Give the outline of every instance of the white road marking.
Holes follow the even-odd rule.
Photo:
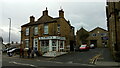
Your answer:
[[[21,65],[23,65],[35,67],[37,66],[30,64],[19,63],[14,61],[10,61],[12,62],[8,62],[11,63]]]

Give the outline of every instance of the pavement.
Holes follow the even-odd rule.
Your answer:
[[[61,64],[66,64],[64,63],[73,64],[79,65],[82,64],[86,65],[101,66],[109,66],[120,67],[120,63],[119,62],[115,62],[112,58],[111,60],[112,57],[111,56],[108,48],[104,48],[104,49],[100,51],[102,52],[97,53],[96,51],[96,57],[95,55],[94,57],[92,56],[90,57],[93,57],[92,60],[93,59],[95,58],[95,62],[93,63],[87,64],[86,62],[88,61],[84,62],[82,61],[80,57],[84,57],[86,59],[87,56],[88,58],[90,55],[95,54],[94,52],[97,50],[92,50],[91,49],[91,54],[88,56],[87,55],[90,51],[86,52],[76,52],[68,53],[65,55],[59,56],[61,57],[54,58],[42,57],[44,56],[37,57],[37,56],[33,58],[29,58],[25,57],[26,58],[20,58],[21,59],[29,59],[27,60],[31,59],[30,60],[42,61],[55,62]],[[14,56],[11,58],[16,57],[14,58],[19,58],[19,57],[19,55],[15,55],[17,56]],[[98,51],[100,50],[98,49],[97,49]]]
[[[96,66],[111,66],[120,67],[120,62],[116,62],[113,60],[111,54],[110,56],[110,52],[108,48],[105,48],[107,49],[103,49],[105,50],[100,53],[101,55],[102,56],[98,57],[95,63]]]

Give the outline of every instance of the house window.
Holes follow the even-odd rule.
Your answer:
[[[60,32],[60,25],[59,23],[57,29],[59,35]]]
[[[29,35],[29,28],[26,28],[26,35]]]
[[[48,34],[48,24],[44,24],[44,34]]]
[[[34,27],[34,35],[37,35],[38,33],[38,27],[36,27],[38,26]]]
[[[26,46],[24,47],[29,48],[29,40],[26,40],[25,42]]]
[[[101,33],[101,36],[106,36],[106,33]]]
[[[96,36],[96,34],[94,33],[92,33],[92,36]]]

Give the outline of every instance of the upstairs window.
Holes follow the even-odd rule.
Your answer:
[[[29,28],[26,28],[26,35],[29,35]]]
[[[104,33],[101,33],[101,36],[106,36],[108,34]]]
[[[36,27],[38,26],[34,27],[34,35],[38,35],[38,27]]]
[[[44,24],[44,34],[48,34],[48,24]]]
[[[59,35],[60,32],[60,24],[58,24],[57,29]]]
[[[96,36],[96,34],[94,33],[92,33],[92,36]]]

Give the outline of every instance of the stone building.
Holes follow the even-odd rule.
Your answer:
[[[108,1],[107,4],[106,8],[106,12],[107,16],[106,14],[107,18],[107,23],[109,34],[109,45],[111,52],[111,53],[113,57],[116,61],[120,61],[120,36],[119,38],[120,32],[120,1],[116,2],[112,2]]]
[[[81,29],[77,30],[76,35],[76,45],[78,46],[82,44],[87,43],[87,41],[86,40],[89,35],[89,32],[85,29],[82,27]]]
[[[94,29],[89,32],[89,37],[87,38],[89,46],[90,44],[94,44],[96,48],[97,47],[107,47],[108,43],[108,31],[99,27],[98,27]]]
[[[59,12],[59,17],[54,18],[48,15],[48,11],[46,7],[46,10],[43,11],[43,15],[36,21],[35,22],[35,18],[34,16],[30,16],[30,22],[21,26],[21,42],[22,46],[20,47],[25,48],[30,48],[32,49],[37,48],[38,52],[41,54],[43,54],[47,52],[54,51],[60,52],[63,51],[70,51],[71,48],[69,47],[73,47],[73,44],[75,43],[73,43],[75,39],[74,36],[75,38],[74,33],[74,28],[75,27],[71,26],[70,21],[65,19],[64,17],[64,13],[63,9],[60,9]]]

